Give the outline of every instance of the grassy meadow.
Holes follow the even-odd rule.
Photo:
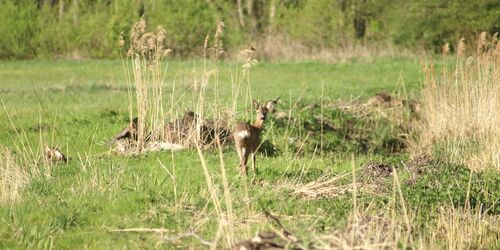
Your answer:
[[[103,144],[129,124],[129,87],[120,60],[46,61],[0,61],[0,97],[3,106],[0,115],[0,144],[4,171],[22,168],[19,189],[4,184],[2,199],[0,206],[0,249],[30,248],[81,249],[207,248],[218,249],[230,248],[253,238],[261,232],[276,232],[274,242],[290,249],[339,249],[407,248],[492,249],[500,247],[500,175],[497,170],[471,171],[466,165],[426,154],[414,155],[409,142],[415,133],[412,125],[417,119],[402,107],[372,107],[364,104],[376,93],[384,91],[404,99],[419,100],[424,77],[419,59],[387,58],[368,63],[361,61],[333,64],[313,62],[287,63],[259,63],[251,68],[246,79],[240,64],[229,60],[208,66],[215,71],[204,91],[207,119],[237,102],[235,116],[230,120],[255,120],[248,97],[265,100],[281,96],[277,110],[286,114],[284,119],[270,114],[263,133],[263,147],[257,158],[258,176],[251,171],[248,179],[239,175],[238,158],[232,144],[198,151],[196,148],[122,156]],[[162,102],[167,111],[166,120],[178,119],[186,110],[199,110],[199,91],[195,87],[207,71],[202,60],[167,60]],[[43,164],[42,149],[44,145],[57,146],[69,159],[68,163]],[[13,159],[26,158],[20,168]],[[2,183],[10,183],[5,176]],[[235,94],[235,85],[240,91]]]

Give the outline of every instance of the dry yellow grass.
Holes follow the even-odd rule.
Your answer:
[[[29,174],[22,168],[18,165],[10,151],[6,148],[0,146],[0,204],[2,204],[14,202],[20,199],[21,190],[29,181]]]
[[[467,209],[450,207],[440,207],[436,213],[437,215],[437,222],[430,235],[427,235],[428,247],[432,249],[444,248],[451,249],[470,249],[475,247],[473,246],[495,246],[497,241],[497,237],[494,232],[499,230],[498,226],[499,220],[498,216],[487,215],[482,212],[480,206],[473,211]]]
[[[448,49],[445,45],[443,52],[443,60],[444,66],[440,72],[436,71],[433,65],[423,65],[424,72],[422,95],[422,120],[416,125],[418,137],[414,148],[414,152],[437,150],[449,160],[467,165],[474,170],[483,170],[489,168],[500,170],[500,73],[498,69],[500,61],[499,55],[494,52],[500,49],[495,35],[488,43],[486,33],[482,33],[479,38],[476,54],[466,58],[464,48],[464,39],[459,40],[457,52],[456,64],[453,70],[449,70],[446,66]]]
[[[32,145],[29,141],[25,130],[17,128],[12,116],[7,109],[3,100],[1,100],[3,108],[11,126],[17,138],[16,143],[10,149],[0,144],[0,205],[16,202],[21,200],[21,194],[22,188],[26,187],[33,180],[46,178],[50,178],[51,174],[51,164],[55,162],[44,160],[45,149],[44,136],[41,131],[39,137],[38,147]]]
[[[331,48],[313,48],[306,45],[281,34],[272,33],[256,41],[257,50],[256,57],[270,61],[293,61],[297,62],[304,61],[316,61],[328,63],[343,63],[361,59],[367,62],[372,62],[380,58],[405,57],[415,57],[419,54],[414,51],[394,46],[388,43],[374,42],[361,44],[347,43]]]

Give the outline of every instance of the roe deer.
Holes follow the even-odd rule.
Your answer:
[[[270,112],[272,114],[276,113],[276,107],[280,98],[280,96],[277,97],[277,98],[270,100],[267,102],[266,107],[268,108],[268,112]]]
[[[255,173],[257,175],[256,164],[256,157],[255,155],[260,145],[260,135],[262,131],[264,123],[267,117],[267,114],[273,102],[273,101],[267,102],[266,106],[261,106],[254,98],[253,102],[253,106],[257,112],[256,122],[252,125],[246,122],[237,123],[233,134],[236,150],[239,157],[240,162],[241,174],[248,175],[247,167],[247,163],[249,155],[252,154],[252,166]]]
[[[138,117],[134,117],[127,127],[122,130],[119,134],[110,140],[106,143],[106,146],[110,147],[111,146],[116,142],[119,140],[126,139],[137,140],[137,139]]]
[[[49,165],[53,163],[60,162],[60,161],[64,162],[68,162],[68,160],[64,154],[57,148],[53,147],[45,146],[44,153],[45,158],[45,162]]]
[[[198,116],[192,111],[187,111],[182,118],[183,119],[178,119],[171,122],[166,123],[164,127],[164,141],[171,143],[180,143],[188,137],[189,137],[190,133],[195,129],[197,120],[198,120]]]

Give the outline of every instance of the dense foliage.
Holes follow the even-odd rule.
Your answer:
[[[237,0],[232,1],[220,0],[153,0],[149,1],[127,0],[0,0],[0,58],[5,59],[47,57],[69,57],[114,58],[118,57],[117,42],[120,31],[128,31],[132,23],[143,14],[152,27],[162,24],[168,32],[169,45],[174,49],[175,55],[183,57],[201,55],[201,48],[207,33],[212,32],[219,21],[224,21],[226,25],[225,42],[229,48],[241,47],[251,43],[255,43],[269,36],[279,35],[309,48],[335,48],[348,44],[385,43],[432,50],[447,42],[457,41],[459,37],[473,38],[479,30],[493,33],[500,30],[500,2],[493,0],[461,1],[441,0],[397,1],[381,0]],[[286,42],[282,43],[275,46],[287,46]]]

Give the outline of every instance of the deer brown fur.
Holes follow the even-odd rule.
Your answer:
[[[127,127],[122,130],[119,134],[112,139],[107,142],[106,144],[107,146],[111,146],[116,142],[119,140],[126,139],[137,140],[137,139],[138,117],[134,117]]]
[[[236,124],[233,134],[236,150],[239,157],[240,163],[240,169],[242,174],[248,175],[247,163],[250,155],[252,156],[252,166],[255,173],[257,173],[256,164],[256,153],[260,145],[260,135],[263,129],[264,123],[267,117],[269,111],[270,105],[275,105],[277,101],[271,101],[267,102],[265,106],[261,106],[256,100],[253,100],[253,105],[257,113],[256,120],[253,124],[247,122],[243,122]]]

